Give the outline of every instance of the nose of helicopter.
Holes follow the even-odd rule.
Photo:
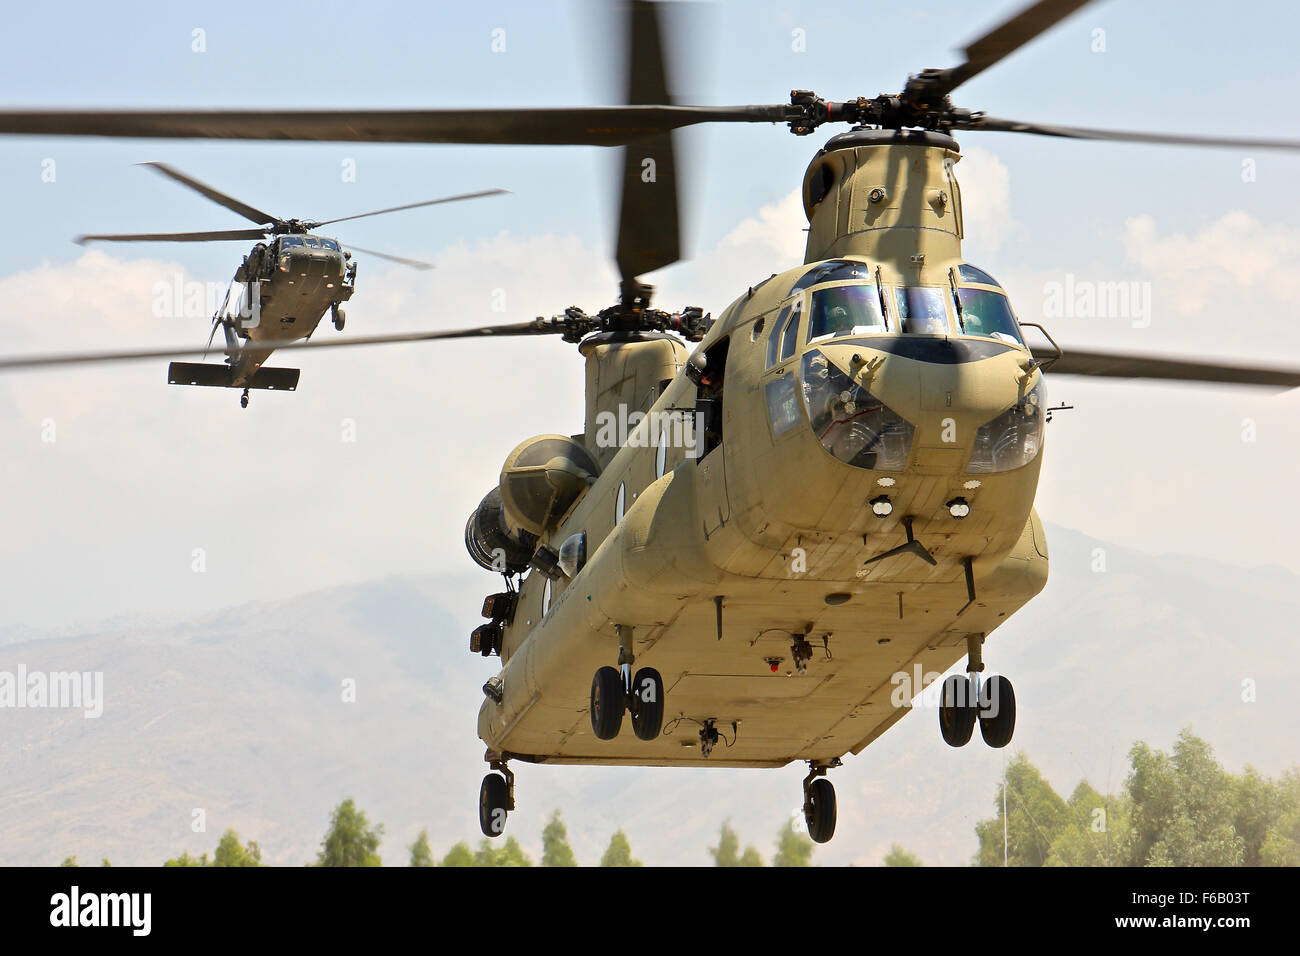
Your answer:
[[[817,346],[804,355],[804,390],[810,419],[824,447],[843,459],[838,443],[853,446],[853,427],[860,423],[883,434],[882,451],[876,458],[876,467],[887,464],[924,474],[951,476],[1006,471],[1028,463],[1039,452],[1045,397],[1040,377],[1027,350],[981,339],[895,338]],[[897,451],[887,449],[891,434],[897,441]]]

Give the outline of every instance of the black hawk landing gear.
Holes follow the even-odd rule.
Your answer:
[[[479,800],[479,819],[481,831],[486,837],[493,838],[500,836],[504,832],[508,813],[515,808],[514,795],[514,774],[509,769],[504,759],[489,757],[489,762],[493,772],[486,775],[481,784]]]
[[[249,389],[245,388],[242,393],[240,400],[241,408],[247,408],[249,403]]]
[[[340,332],[344,330],[346,319],[346,312],[336,304],[331,307],[332,322],[336,330]]]
[[[1009,744],[1014,733],[1016,710],[1014,691],[1011,682],[1006,677],[998,675],[981,682],[980,675],[984,669],[982,658],[983,634],[968,635],[968,677],[953,675],[944,680],[939,712],[940,729],[944,741],[952,747],[962,747],[970,740],[977,720],[986,745],[1002,749]]]
[[[632,626],[616,625],[620,646],[619,667],[603,666],[595,673],[591,687],[589,711],[593,732],[597,738],[604,740],[614,739],[620,731],[624,712],[629,712],[634,733],[640,740],[652,740],[658,737],[662,728],[664,708],[664,687],[661,675],[654,668],[642,668],[633,675],[631,669],[634,659],[632,647]]]
[[[827,764],[809,760],[810,772],[803,782],[804,794],[803,812],[808,834],[813,841],[820,844],[828,843],[835,833],[837,814],[836,797],[833,785],[825,776],[828,770],[841,765],[840,758],[835,758]]]

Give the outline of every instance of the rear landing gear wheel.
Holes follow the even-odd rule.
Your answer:
[[[939,720],[942,737],[947,744],[953,747],[963,747],[971,738],[976,720],[978,707],[973,697],[972,685],[968,678],[960,675],[953,675],[944,680],[939,711]]]
[[[332,318],[333,324],[337,331],[343,331],[346,320],[346,314],[344,310],[335,307],[332,312]]]
[[[662,726],[664,707],[664,691],[662,679],[658,671],[652,668],[643,668],[637,671],[632,683],[630,700],[631,720],[635,735],[642,740],[653,740],[659,736]]]
[[[1011,682],[1005,677],[996,675],[984,682],[979,695],[979,722],[981,734],[986,744],[995,748],[1005,748],[1011,741],[1014,731],[1016,715],[1016,706],[1014,693]]]
[[[605,665],[596,671],[591,687],[589,711],[593,730],[596,737],[603,740],[615,739],[621,727],[623,714],[627,707],[627,693],[620,670]]]
[[[241,408],[247,408],[249,403],[249,391],[247,388],[243,390],[240,400]]]
[[[806,789],[804,811],[805,821],[809,835],[814,842],[821,844],[828,843],[835,833],[837,813],[835,790],[830,780],[822,777],[812,781]]]
[[[479,801],[479,820],[482,833],[489,838],[499,837],[504,831],[510,803],[509,787],[505,777],[498,773],[489,773],[484,778],[481,785]]]

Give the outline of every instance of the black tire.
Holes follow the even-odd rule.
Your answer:
[[[504,833],[508,809],[509,796],[507,782],[501,774],[490,773],[485,776],[481,785],[479,803],[479,820],[482,833],[489,838],[499,837]]]
[[[335,309],[333,316],[333,323],[336,330],[341,332],[344,329],[346,320],[346,313],[341,309]]]
[[[810,838],[819,845],[829,842],[834,835],[837,817],[836,798],[835,791],[831,781],[823,777],[819,777],[812,782],[809,788],[805,806],[805,820]]]
[[[990,678],[984,683],[980,693],[979,721],[981,734],[986,744],[995,748],[1005,748],[1011,741],[1015,729],[1016,707],[1014,692],[1011,682],[1003,676],[998,675]]]
[[[603,740],[613,739],[618,735],[627,703],[627,698],[622,676],[619,670],[613,667],[607,666],[599,668],[593,678],[590,697],[590,715],[593,731],[596,737]]]
[[[664,708],[664,688],[662,678],[658,671],[652,668],[642,668],[636,672],[632,683],[631,708],[631,716],[634,733],[639,739],[649,741],[658,737],[662,727]]]
[[[953,747],[963,747],[970,740],[978,714],[977,702],[973,699],[973,692],[969,679],[961,675],[952,675],[943,682],[939,713],[939,718],[941,734],[945,743]]]

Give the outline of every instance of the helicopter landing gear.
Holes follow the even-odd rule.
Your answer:
[[[345,311],[336,305],[331,307],[332,317],[332,321],[336,330],[342,332],[345,326],[346,316]]]
[[[515,808],[514,795],[514,775],[504,760],[488,758],[493,771],[485,776],[481,784],[479,800],[479,819],[481,831],[486,837],[493,838],[500,836],[504,832],[508,813]]]
[[[828,770],[842,765],[838,757],[827,763],[809,761],[810,772],[803,782],[804,794],[804,817],[809,835],[813,841],[820,844],[828,842],[833,837],[836,825],[837,812],[835,791],[832,782],[825,776]]]
[[[634,661],[632,645],[632,626],[616,625],[620,646],[618,668],[607,666],[599,668],[593,678],[589,703],[589,713],[594,734],[602,740],[614,739],[620,731],[624,712],[629,712],[634,733],[640,740],[652,740],[658,737],[662,728],[664,708],[664,687],[661,675],[653,668],[642,668],[633,675],[631,668]]]
[[[241,408],[247,408],[249,403],[249,389],[245,388],[242,393],[240,400]]]
[[[944,741],[954,747],[963,746],[970,740],[977,720],[986,745],[996,748],[1007,747],[1014,733],[1016,714],[1014,690],[1009,679],[1001,675],[993,676],[981,684],[979,676],[984,669],[982,650],[983,635],[969,635],[968,640],[968,677],[954,674],[944,681],[939,712],[940,728]]]
[[[593,731],[597,738],[604,740],[615,739],[621,728],[622,719],[627,703],[627,693],[621,672],[613,667],[605,666],[596,670],[591,687],[589,712]]]

